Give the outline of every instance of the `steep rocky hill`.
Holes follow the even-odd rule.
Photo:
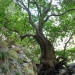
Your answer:
[[[12,47],[8,47],[8,43],[4,41],[0,38],[0,75],[36,75],[33,69],[33,65],[31,61],[27,56],[27,55],[25,54],[29,52],[26,52],[25,47],[23,47],[19,45],[14,45],[16,46],[13,45]]]

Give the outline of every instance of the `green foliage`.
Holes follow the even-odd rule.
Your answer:
[[[18,62],[21,64],[23,64],[23,59],[18,59]]]
[[[14,50],[10,50],[12,51],[9,51],[10,56],[16,59],[18,59],[18,55],[16,51]]]
[[[6,56],[5,51],[2,51],[1,54],[2,60],[5,61]]]
[[[15,40],[15,38],[18,38],[16,33],[15,32],[15,31],[19,33],[21,35],[23,35],[27,33],[35,34],[35,30],[33,28],[30,24],[28,18],[28,14],[22,10],[19,6],[20,5],[18,5],[10,0],[7,2],[6,1],[4,2],[3,0],[2,2],[6,7],[3,8],[3,9],[1,8],[2,12],[4,13],[2,18],[4,18],[5,15],[6,17],[7,18],[3,21],[6,23],[1,23],[0,27],[1,25],[1,29],[3,25],[8,27],[9,29],[6,30],[2,33],[5,34],[8,38],[8,36],[12,38],[13,40],[17,41],[20,39],[16,40],[18,39]],[[45,35],[49,37],[52,42],[55,42],[58,37],[61,36],[63,38],[65,37],[67,32],[69,31],[73,32],[74,30],[75,25],[74,27],[74,25],[75,21],[73,20],[72,20],[75,14],[73,10],[72,12],[71,12],[59,17],[50,18],[45,24],[43,28],[44,30],[45,31],[46,31]],[[55,12],[59,14],[62,12],[63,12],[67,10],[69,10],[67,9],[71,7],[68,7],[71,6],[74,7],[75,7],[75,6],[70,4],[68,0],[64,1],[66,0],[63,0],[63,2],[60,0],[59,2],[58,0],[57,4],[52,5],[51,6],[51,11],[50,11],[51,13]],[[42,0],[41,1],[37,0],[37,1],[39,5],[39,7],[41,7],[43,13],[43,7],[45,4],[45,7],[49,7],[48,5],[48,1]],[[32,14],[32,18],[34,22],[34,23],[38,22],[39,17],[38,16],[37,14],[35,15],[36,14]],[[32,4],[31,2],[30,7],[31,9],[35,9],[36,8],[35,4]],[[56,5],[59,4],[61,8],[59,10],[58,5]],[[54,25],[56,21],[60,23],[57,23],[57,25]],[[35,12],[37,12],[37,10],[32,10]],[[74,0],[70,2],[73,2],[74,4],[74,1]],[[4,7],[2,5],[1,3],[1,7]],[[70,5],[68,6],[65,5],[67,4],[68,5]],[[4,10],[3,10],[4,8],[6,9]],[[64,5],[64,10],[63,8]],[[34,1],[36,0],[32,0]],[[6,4],[4,3],[6,2]],[[14,30],[14,34],[13,32]],[[70,15],[72,16],[69,16]]]
[[[73,48],[71,48],[65,51],[65,53],[64,57],[68,58],[68,62],[73,62],[75,59],[75,47]],[[56,55],[59,56],[63,55],[64,51],[62,50],[58,51],[56,51]]]
[[[5,13],[9,5],[12,1],[13,0],[7,0],[9,1],[4,0],[0,0],[0,31],[1,33],[1,29],[4,23],[5,23],[5,17],[6,19],[5,14]]]
[[[5,74],[8,72],[8,69],[6,64],[2,64],[4,65],[1,65],[2,72]]]
[[[20,73],[18,72],[16,72],[16,75],[20,75]]]
[[[1,52],[0,50],[0,57],[4,62],[6,58],[6,52],[2,50]]]

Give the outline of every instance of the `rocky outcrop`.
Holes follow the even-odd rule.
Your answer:
[[[25,48],[20,46],[20,45],[13,46],[10,48],[9,49],[7,45],[1,38],[0,40],[0,75],[35,75],[33,68],[33,65],[30,59],[26,56],[25,52]]]

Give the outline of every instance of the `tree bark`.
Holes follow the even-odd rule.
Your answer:
[[[40,57],[40,64],[38,65],[38,75],[46,75],[48,73],[46,70],[52,69],[51,68],[54,68],[55,64],[57,63],[55,54],[53,44],[51,44],[51,42],[42,33],[41,36],[39,34],[34,35],[34,37],[39,44],[41,49],[41,57]],[[41,73],[42,68],[45,69],[44,74]],[[41,37],[41,36],[43,36]],[[43,38],[43,39],[42,38]]]

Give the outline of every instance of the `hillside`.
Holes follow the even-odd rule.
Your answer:
[[[33,69],[34,69],[33,66],[32,62],[31,61],[27,56],[26,54],[29,53],[27,51],[29,50],[25,50],[26,48],[18,44],[19,45],[12,45],[12,47],[9,47],[8,42],[3,41],[0,37],[0,75],[36,75]]]

